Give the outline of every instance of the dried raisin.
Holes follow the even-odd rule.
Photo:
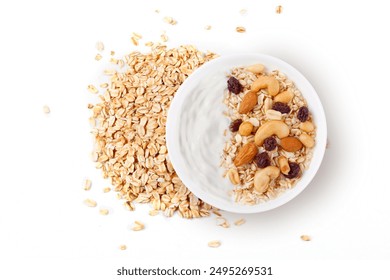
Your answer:
[[[299,176],[301,169],[300,171],[300,167],[299,164],[293,162],[289,162],[290,171],[289,172],[287,175],[284,175],[286,178],[291,179],[295,178]]]
[[[271,164],[269,156],[267,152],[264,152],[257,154],[254,159],[255,164],[260,168],[264,168],[270,165]]]
[[[305,106],[302,107],[298,110],[297,117],[301,122],[304,122],[308,120],[309,115],[309,111],[307,107]]]
[[[240,126],[243,121],[241,119],[237,119],[233,121],[232,121],[229,127],[230,131],[232,132],[236,132],[238,131]]]
[[[277,145],[277,142],[275,138],[273,137],[269,137],[265,139],[263,145],[264,149],[268,151],[271,151],[275,149]]]
[[[275,102],[272,107],[272,109],[280,112],[283,114],[287,114],[291,111],[290,107],[286,104],[282,102]]]
[[[227,82],[228,88],[229,91],[235,94],[239,94],[242,90],[243,87],[242,86],[238,80],[234,77],[230,77]]]

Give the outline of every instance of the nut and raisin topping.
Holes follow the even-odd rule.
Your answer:
[[[264,168],[270,165],[271,164],[269,156],[267,152],[264,152],[257,154],[254,159],[254,161],[259,168]]]
[[[305,106],[302,107],[298,110],[297,117],[301,122],[304,122],[308,120],[309,116],[309,111],[307,107]]]
[[[289,170],[288,174],[285,174],[284,176],[289,179],[292,179],[298,177],[300,174],[301,169],[300,168],[299,164],[298,164],[294,162],[289,162],[290,172]]]
[[[239,81],[234,77],[230,77],[227,82],[228,88],[229,91],[235,94],[239,94],[242,90],[243,88]]]
[[[269,137],[265,139],[263,145],[264,149],[268,151],[271,151],[275,149],[277,145],[277,142],[275,138],[273,137]]]
[[[231,133],[224,147],[222,157],[221,166],[225,171],[224,176],[229,178],[232,183],[234,199],[237,203],[252,205],[258,204],[277,197],[285,191],[294,187],[304,171],[308,169],[312,158],[316,135],[315,124],[307,107],[307,102],[293,82],[278,70],[267,71],[265,66],[261,64],[256,64],[245,67],[233,68],[228,78],[228,88],[224,93],[224,103],[227,107],[225,114],[231,121],[230,128]],[[239,89],[233,87],[239,84]],[[238,95],[239,92],[246,93]]]
[[[237,119],[233,121],[232,121],[229,127],[229,128],[231,132],[236,132],[240,129],[239,128],[243,121],[241,119]]]
[[[291,110],[289,106],[286,104],[282,102],[275,102],[272,107],[273,110],[281,112],[282,114],[286,114],[290,113]]]

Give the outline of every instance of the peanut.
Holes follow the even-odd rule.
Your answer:
[[[301,123],[299,126],[299,127],[302,131],[309,132],[313,131],[314,129],[315,128],[313,123],[309,121],[308,121]]]
[[[280,172],[279,168],[275,166],[269,166],[257,172],[256,173],[254,179],[254,187],[255,191],[261,194],[268,190],[269,182],[273,179],[277,178],[279,176]]]
[[[308,148],[312,148],[313,147],[315,143],[313,138],[309,135],[305,133],[302,133],[299,137],[299,139],[302,143],[304,145]]]
[[[233,185],[237,185],[241,182],[240,181],[239,175],[236,169],[230,169],[227,173],[229,179]]]
[[[251,72],[255,74],[259,74],[263,73],[265,68],[264,65],[260,64],[256,64],[254,65],[248,66],[246,69],[246,70]]]
[[[291,91],[287,90],[288,91],[284,91],[275,96],[274,99],[275,102],[279,102],[288,103],[293,99],[294,95]]]
[[[284,174],[288,174],[290,170],[290,166],[289,166],[287,158],[283,156],[281,156],[278,158],[278,162],[281,172]]]
[[[251,122],[247,121],[244,122],[240,125],[239,130],[240,135],[245,136],[247,136],[251,134],[253,129],[253,126]]]

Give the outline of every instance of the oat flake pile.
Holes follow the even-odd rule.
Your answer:
[[[169,49],[165,46],[159,45],[152,47],[151,53],[132,52],[121,60],[116,60],[117,65],[124,66],[120,72],[109,70],[104,72],[112,77],[106,87],[105,92],[100,96],[101,102],[90,107],[93,113],[92,122],[94,126],[92,132],[96,141],[93,157],[97,167],[102,170],[104,178],[109,178],[116,191],[126,200],[125,205],[130,210],[134,210],[133,201],[141,203],[151,203],[154,210],[162,210],[166,216],[172,216],[176,210],[181,217],[190,218],[208,216],[212,207],[194,196],[184,185],[176,174],[169,160],[166,145],[165,131],[167,112],[173,97],[178,88],[195,69],[217,56],[211,53],[204,54],[192,46],[182,46],[178,48]]]

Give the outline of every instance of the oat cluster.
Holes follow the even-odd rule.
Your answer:
[[[166,144],[166,130],[167,112],[171,102],[178,88],[193,71],[206,62],[214,58],[215,54],[210,53],[204,54],[192,46],[182,46],[178,48],[169,49],[162,45],[154,45],[149,53],[133,52],[123,58],[124,64],[120,71],[108,70],[104,73],[110,76],[110,81],[99,96],[102,102],[90,107],[93,113],[92,120],[93,127],[92,131],[95,141],[93,156],[97,168],[101,169],[104,177],[110,179],[115,191],[125,200],[125,206],[130,210],[134,210],[133,202],[152,204],[153,209],[162,211],[167,216],[172,216],[176,211],[181,217],[190,218],[208,216],[212,207],[194,196],[179,179],[169,159]]]

